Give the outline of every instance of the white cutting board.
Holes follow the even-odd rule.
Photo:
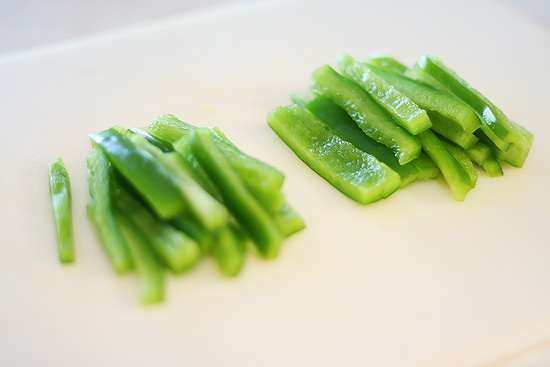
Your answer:
[[[0,58],[0,204],[0,366],[449,366],[479,366],[550,338],[550,148],[549,139],[550,31],[498,3],[486,1],[372,1],[278,1],[176,17],[160,22]],[[118,277],[112,272],[84,210],[88,200],[86,156],[91,150],[87,135],[115,125],[142,127],[164,113],[171,113],[195,125],[218,126],[243,150],[285,171],[287,198],[306,220],[308,228],[286,242],[279,259],[265,262],[252,255],[238,279],[223,278],[209,259],[185,276],[169,278],[166,303],[153,307],[140,306],[136,276]],[[271,132],[264,121],[269,110],[288,101],[291,93],[307,91],[312,70],[333,60],[343,50],[360,59],[382,50],[411,65],[423,52],[438,56],[535,135],[535,144],[523,169],[505,168],[505,177],[491,178],[481,172],[477,186],[462,203],[456,202],[442,180],[416,183],[375,204],[363,207],[350,201],[306,168]],[[57,259],[47,180],[47,163],[59,156],[64,157],[72,179],[77,262],[63,267]]]

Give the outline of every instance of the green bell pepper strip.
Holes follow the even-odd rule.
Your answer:
[[[140,135],[144,137],[147,141],[159,149],[163,152],[165,153],[175,150],[170,142],[164,141],[152,135],[147,131],[143,129],[135,128],[131,128],[127,130],[134,134]]]
[[[274,214],[283,206],[284,200],[284,196],[281,191],[284,180],[284,174],[275,168],[260,161],[242,152],[232,143],[226,139],[224,135],[212,128],[211,140],[223,155],[224,155],[243,181],[247,188],[268,212]]]
[[[400,178],[398,174],[369,154],[357,148],[351,143],[342,139],[331,131],[326,125],[306,110],[296,105],[288,105],[276,108],[268,114],[267,122],[271,128],[296,155],[316,173],[345,195],[362,204],[372,203],[388,196],[400,187]]]
[[[284,179],[284,175],[274,168],[242,152],[217,128],[212,128],[212,141],[223,153],[243,181],[249,191],[272,216],[283,233],[291,234],[303,229],[305,225],[301,217],[287,205],[281,190]],[[196,127],[188,124],[171,115],[165,115],[156,119],[147,129],[154,135],[158,134],[162,141],[171,141],[175,150],[185,157],[196,174],[195,178],[208,192],[219,200],[223,200],[218,190],[212,183],[194,156],[190,144],[190,135]],[[192,228],[190,224],[180,221],[187,229]]]
[[[308,103],[305,104],[305,108],[315,115],[323,122],[332,129],[334,133],[344,140],[351,142],[354,146],[373,156],[381,162],[385,163],[389,167],[400,175],[401,179],[401,188],[404,187],[420,178],[421,174],[419,169],[415,164],[418,158],[404,165],[400,165],[397,159],[389,148],[375,141],[363,133],[362,131],[346,112],[327,97],[323,96],[318,96]],[[432,163],[431,178],[435,178],[440,170]]]
[[[367,64],[358,62],[346,53],[342,53],[339,57],[336,63],[345,76],[351,79],[364,88],[394,120],[411,134],[415,135],[430,128],[432,124],[426,112],[404,94],[376,74],[371,66]]]
[[[496,156],[501,160],[506,162],[515,167],[521,168],[526,160],[528,154],[533,143],[533,134],[526,129],[522,126],[510,120],[510,124],[519,132],[525,137],[525,141],[523,145],[517,144],[512,144],[509,149],[505,151],[495,150]]]
[[[290,96],[292,102],[302,108],[306,108],[306,106],[310,101],[309,99],[300,94],[295,93]]]
[[[489,176],[494,177],[503,176],[503,171],[501,166],[493,152],[488,146],[480,142],[478,142],[473,146],[465,151],[470,159],[483,169]]]
[[[168,222],[177,229],[183,232],[197,242],[200,248],[202,253],[206,253],[210,252],[212,245],[214,236],[213,232],[206,229],[199,223],[197,222],[196,218],[188,214],[184,214],[175,217]]]
[[[376,55],[370,55],[366,62],[367,63],[374,66],[396,75],[404,75],[405,71],[407,70],[407,66],[390,56],[385,54],[380,54]]]
[[[218,200],[218,201],[223,202],[223,200],[217,188],[208,176],[197,160],[192,151],[190,141],[191,135],[186,135],[181,138],[174,143],[174,149],[187,163],[190,168],[194,178],[199,185],[212,196]]]
[[[151,154],[169,172],[173,175],[177,182],[179,190],[187,205],[188,209],[207,230],[213,230],[220,227],[226,223],[228,219],[228,213],[225,207],[208,193],[196,182],[186,161],[178,152],[165,152],[148,142],[144,136],[135,134],[130,136],[130,141]]]
[[[440,172],[439,168],[429,156],[425,152],[421,152],[421,155],[416,159],[411,162],[418,169],[419,173],[417,176],[417,180],[425,180],[434,179],[438,177]]]
[[[276,213],[282,205],[284,198],[281,192],[281,188],[284,180],[284,174],[273,167],[246,154],[241,151],[217,128],[213,128],[213,143],[222,151],[226,158],[241,177],[247,187],[251,192],[262,204],[270,213]],[[157,118],[148,129],[153,135],[159,134],[159,138],[172,142],[176,151],[189,159],[192,166],[200,171],[197,165],[189,151],[189,144],[188,140],[189,134],[197,128],[178,119],[172,115],[166,115],[163,117]]]
[[[175,273],[182,273],[192,268],[200,258],[202,253],[199,245],[190,237],[178,230],[168,223],[158,218],[136,198],[127,191],[121,183],[117,183],[114,193],[114,202],[117,208],[137,227],[141,229],[145,237],[151,244],[156,253],[163,261],[167,267]]]
[[[113,191],[113,177],[112,170],[107,158],[101,149],[95,149],[87,158],[87,164],[90,174],[88,178],[89,184],[89,189],[92,200],[88,205],[88,216],[94,223],[102,244],[114,269],[118,273],[126,273],[133,268],[133,260],[131,252],[127,243],[121,232],[114,216]]]
[[[239,151],[236,156],[232,143],[221,142],[222,137],[213,129],[210,130],[214,136],[213,143],[222,148],[227,157],[240,161],[232,166],[239,175],[247,188],[267,211],[272,214],[276,214],[283,204],[284,200],[284,196],[281,190],[282,181],[285,177],[277,173],[280,171],[274,171],[275,174],[263,171],[267,166],[271,171],[271,167],[244,154]],[[209,192],[220,201],[223,201],[218,190],[213,184],[197,161],[190,149],[190,136],[184,136],[174,144],[177,151],[186,158],[197,175],[196,180]],[[245,159],[236,158],[241,156]]]
[[[217,232],[212,248],[212,253],[222,273],[227,276],[236,276],[241,270],[245,261],[247,236],[242,231],[237,224],[231,224]]]
[[[490,159],[486,161],[481,165],[481,166],[484,171],[491,177],[496,177],[503,176],[503,171],[501,166],[498,160],[496,159]]]
[[[417,139],[396,123],[381,108],[363,88],[352,81],[345,78],[328,66],[324,66],[313,72],[313,80],[312,91],[317,94],[324,95],[332,100],[349,114],[365,134],[369,136],[376,141],[390,148],[401,164],[407,163],[418,157],[421,151],[421,145]]]
[[[115,218],[125,239],[131,251],[140,281],[140,298],[143,305],[158,303],[164,301],[165,291],[165,283],[164,266],[152,249],[144,233],[147,229],[140,230],[126,215],[119,210],[115,210]]]
[[[244,231],[235,221],[232,216],[227,224],[214,232],[205,230],[192,218],[181,216],[171,220],[174,226],[186,233],[197,241],[201,247],[203,254],[209,253],[213,255],[220,269],[224,275],[230,276],[234,276],[238,274],[244,264],[244,259],[247,246],[246,243],[249,238]]]
[[[452,143],[442,140],[443,143],[447,149],[453,156],[462,166],[467,173],[473,186],[477,183],[478,174],[472,162],[466,152],[460,147]]]
[[[425,55],[418,61],[417,65],[445,88],[472,107],[480,116],[482,124],[481,129],[499,149],[506,151],[511,144],[527,149],[530,147],[524,134],[516,128],[502,112],[491,102],[478,91],[473,88],[464,80],[439,60],[429,56]]]
[[[452,120],[433,111],[429,111],[428,114],[433,124],[431,129],[464,149],[468,149],[471,147],[479,140],[474,134],[466,132]]]
[[[502,150],[498,147],[495,144],[484,132],[480,130],[475,132],[480,141],[490,147],[493,152],[498,159],[518,168],[522,167],[528,155],[530,148],[532,144],[533,138],[532,134],[526,131],[525,133],[526,141],[525,145],[522,146],[514,144],[510,145],[507,150]],[[516,129],[521,130],[519,125]]]
[[[482,125],[475,111],[462,101],[402,75],[396,75],[376,67],[371,66],[370,70],[422,108],[428,112],[428,116],[433,123],[430,112],[435,113],[452,121],[456,125],[456,129],[462,130],[466,133],[471,134]]]
[[[277,227],[285,238],[295,233],[300,231],[306,227],[305,223],[303,219],[292,207],[285,203],[285,205],[274,216],[274,220]]]
[[[463,201],[468,193],[474,186],[468,173],[461,163],[459,163],[456,159],[448,150],[442,142],[436,136],[431,130],[428,130],[416,136],[421,142],[425,151],[432,159],[439,168],[443,176],[450,188],[456,200]]]
[[[50,163],[48,171],[50,194],[53,211],[56,232],[58,255],[61,263],[73,263],[75,258],[74,249],[74,241],[72,215],[71,194],[70,179],[65,165],[62,158],[58,158]]]
[[[113,129],[110,129],[102,132],[90,135],[91,140],[101,148],[113,166],[129,181],[161,218],[168,219],[173,217],[183,212],[187,205],[185,200],[182,196],[176,178],[164,167],[148,152],[134,144],[127,138]]]
[[[282,239],[282,235],[275,225],[272,218],[248,190],[238,174],[215,142],[212,130],[204,128],[195,128],[190,141],[193,154],[219,190],[227,207],[242,227],[247,231],[263,258],[273,258],[277,256]]]
[[[156,118],[145,130],[160,140],[173,144],[184,136],[190,135],[196,127],[184,122],[171,114],[166,114]]]

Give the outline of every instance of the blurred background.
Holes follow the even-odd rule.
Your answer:
[[[158,22],[187,13],[207,12],[220,7],[235,7],[257,2],[261,0],[156,0],[152,1],[140,0],[46,0],[0,0],[0,57],[7,54],[14,53],[59,42],[85,37],[100,33],[105,34],[109,32],[145,23]],[[510,356],[484,367],[550,367],[550,342],[545,342],[524,351],[510,351]],[[550,29],[550,0],[493,0],[513,9],[543,27]],[[550,47],[550,45],[540,45],[544,47]]]
[[[257,2],[262,0],[145,0],[94,0],[90,1],[78,0],[0,0],[0,55],[50,43],[126,27],[140,23],[160,20],[184,13],[207,11],[212,8],[237,4]],[[516,9],[540,24],[550,28],[550,0],[494,0]]]

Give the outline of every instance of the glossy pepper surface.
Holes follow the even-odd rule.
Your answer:
[[[312,73],[313,84],[311,89],[314,93],[326,96],[332,100],[349,114],[365,134],[380,143],[390,148],[401,165],[407,163],[419,157],[421,150],[421,145],[415,137],[402,127],[395,123],[392,119],[362,87],[352,81],[345,78],[329,66],[323,66]]]
[[[365,204],[379,200],[388,196],[400,187],[400,176],[373,156],[357,148],[351,143],[342,139],[331,131],[327,126],[306,110],[296,105],[280,106],[270,112],[267,119],[268,124],[272,129],[298,157],[320,176],[348,197],[360,203]]]
[[[185,210],[185,201],[180,192],[176,178],[160,163],[148,152],[134,144],[127,138],[114,129],[110,129],[102,132],[90,135],[91,141],[100,147],[110,162],[132,185],[143,197],[161,218],[166,219],[172,218],[181,213]]]

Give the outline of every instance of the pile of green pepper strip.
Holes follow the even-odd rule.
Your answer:
[[[303,220],[287,203],[282,191],[284,176],[280,171],[240,151],[219,129],[199,128],[183,122],[172,115],[162,115],[145,129],[126,129],[119,126],[90,135],[94,150],[88,157],[90,200],[87,214],[95,225],[100,240],[115,271],[122,274],[136,269],[140,277],[140,299],[145,304],[161,302],[165,296],[165,270],[178,274],[190,271],[205,254],[214,257],[224,275],[235,276],[242,270],[249,247],[266,259],[277,258],[283,239],[305,227]],[[59,237],[59,251],[62,261],[72,261],[73,253],[70,214],[70,196],[66,171],[58,161],[51,164],[50,177],[54,210]]]
[[[322,177],[347,196],[362,204],[372,203],[417,180],[436,178],[440,172],[448,184],[456,200],[463,201],[470,190],[475,187],[478,175],[473,162],[493,177],[503,175],[501,161],[516,167],[522,167],[532,145],[533,135],[521,126],[509,120],[498,108],[438,59],[425,55],[411,69],[388,55],[373,57],[362,63],[343,52],[336,62],[341,74],[326,64],[313,72],[311,90],[314,98],[310,100],[298,95],[291,96],[295,104],[277,107],[268,114],[268,124],[272,129],[296,155]]]

